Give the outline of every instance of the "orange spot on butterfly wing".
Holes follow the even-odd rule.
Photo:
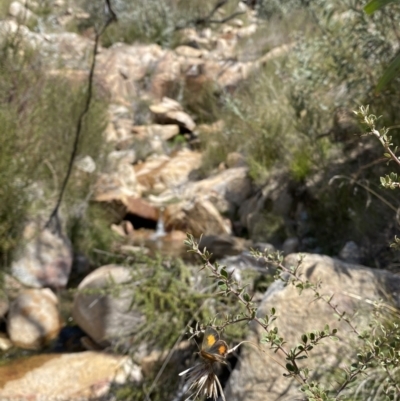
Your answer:
[[[205,332],[203,341],[202,346],[203,349],[212,347],[219,339],[219,335],[217,331],[214,329],[208,326]]]
[[[228,348],[226,343],[222,341],[220,342],[222,343],[218,344],[218,354],[222,356],[225,356],[227,352]]]

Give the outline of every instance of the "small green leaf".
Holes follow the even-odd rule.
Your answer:
[[[228,278],[228,273],[224,267],[222,269],[221,267],[220,273],[223,277]]]
[[[292,364],[288,363],[286,365],[287,370],[291,372],[294,372],[295,370],[295,368]]]
[[[220,281],[219,283],[218,281],[218,286],[221,290],[225,290],[227,289],[227,285],[222,281]]]
[[[376,87],[376,91],[379,92],[380,91],[399,73],[400,69],[400,53],[397,53],[397,54],[386,69],[381,77],[378,82]]]
[[[369,15],[373,14],[376,11],[388,4],[389,4],[393,2],[397,2],[400,0],[373,0],[369,2],[364,8],[365,13]]]

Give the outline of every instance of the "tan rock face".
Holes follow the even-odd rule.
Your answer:
[[[128,356],[119,356],[98,352],[88,351],[79,353],[67,354],[45,354],[22,359],[0,367],[0,400],[65,401],[96,399],[106,395],[112,383],[122,384],[128,380],[139,383],[142,379],[142,374],[140,368],[132,363]]]
[[[33,287],[39,288],[45,286],[49,286],[57,288],[63,287],[67,284],[72,265],[72,251],[68,240],[53,233],[47,229],[40,231],[40,227],[30,223],[26,228],[24,232],[24,243],[20,248],[15,260],[12,262],[11,269],[12,275],[24,284]]]
[[[181,74],[181,62],[174,52],[169,50],[166,50],[153,67],[151,81],[148,88],[150,94],[152,98],[160,100],[165,96],[169,96],[173,92],[179,87],[179,82]]]
[[[79,293],[75,296],[72,315],[75,321],[94,341],[101,345],[106,346],[110,345],[115,338],[123,338],[128,335],[133,335],[139,324],[143,323],[144,317],[137,311],[130,308],[132,299],[132,289],[127,288],[121,291],[118,297],[102,293],[102,289],[107,288],[112,283],[120,284],[128,282],[131,278],[130,270],[125,267],[113,265],[108,265],[96,269],[83,280],[78,287]],[[90,289],[91,293],[84,292]]]
[[[200,181],[194,183],[187,188],[188,193],[199,194],[207,194],[211,197],[210,200],[212,200],[213,194],[216,199],[220,198],[224,199],[234,206],[240,206],[245,199],[251,194],[252,188],[251,181],[248,175],[248,169],[245,167],[238,167],[225,170],[220,173]]]
[[[136,137],[143,138],[143,139],[148,138],[160,137],[161,139],[165,141],[169,140],[173,138],[180,133],[178,124],[168,124],[164,125],[158,124],[151,124],[144,126],[133,126],[132,130]]]
[[[131,45],[117,44],[108,49],[102,49],[102,51],[98,56],[96,72],[96,79],[102,81],[111,95],[111,101],[115,103],[120,103],[124,104],[140,95],[140,89],[139,82],[143,80],[148,73],[154,69],[154,68],[165,55],[165,51],[157,45]]]
[[[127,209],[127,213],[130,213],[145,219],[157,221],[159,217],[159,210],[150,204],[145,200],[141,198],[128,198],[126,203]]]
[[[203,234],[205,235],[230,234],[231,232],[231,227],[230,222],[222,218],[222,217],[214,205],[209,200],[199,197],[192,200],[188,200],[167,206],[164,214],[165,220],[165,226],[168,231],[173,230],[180,230],[191,234],[198,238]]]
[[[18,1],[14,1],[10,4],[9,9],[9,15],[15,18],[21,23],[28,23],[29,21],[36,20],[37,16],[31,11]]]
[[[39,349],[50,342],[52,339],[56,338],[61,328],[61,320],[58,310],[58,299],[50,289],[32,289],[30,290],[22,290],[21,294],[11,303],[7,321],[7,330],[10,338],[14,345],[22,348],[31,349]]]
[[[158,156],[143,163],[135,166],[136,177],[141,187],[142,192],[147,193],[160,193],[168,189],[180,186],[188,182],[190,173],[201,166],[201,153],[183,149],[171,157],[165,156]]]
[[[136,198],[140,197],[141,193],[140,187],[138,183],[134,168],[130,163],[119,162],[116,159],[117,168],[112,172],[99,175],[95,187],[94,201],[103,202],[115,202],[125,204],[127,198],[131,197]],[[128,151],[127,158],[131,157]]]
[[[359,344],[357,338],[345,322],[339,322],[333,310],[323,301],[315,301],[313,292],[305,290],[301,296],[295,287],[290,285],[285,287],[281,282],[276,282],[267,291],[258,311],[259,318],[265,316],[272,307],[276,308],[278,319],[273,324],[279,328],[279,333],[288,343],[284,345],[288,349],[299,344],[303,333],[323,329],[327,323],[331,329],[337,328],[339,341],[325,340],[311,351],[306,362],[312,373],[318,377],[326,378],[328,373],[338,367],[348,366],[349,361],[354,361],[356,351]],[[346,311],[347,316],[353,316],[355,310],[359,312],[352,321],[360,331],[368,327],[371,317],[371,305],[364,300],[377,301],[383,297],[384,301],[397,307],[400,307],[400,277],[386,271],[368,268],[358,265],[353,265],[325,256],[306,254],[302,267],[303,278],[315,283],[320,279],[322,283],[320,293],[328,296],[333,295],[333,303],[342,311]],[[268,347],[259,343],[263,332],[259,326],[253,325],[251,334],[248,339],[264,349],[265,353],[259,351],[253,347],[243,347],[239,362],[232,373],[225,393],[226,399],[233,401],[261,401],[292,400],[302,398],[298,383],[283,376],[284,370],[271,357],[285,366],[286,362],[283,354],[271,352]],[[286,262],[291,265],[296,265],[298,254],[292,254],[287,257]]]
[[[179,103],[172,99],[164,97],[160,103],[150,106],[150,109],[154,115],[155,121],[162,124],[176,124],[181,127],[190,131],[192,131],[195,129],[196,125],[192,118],[188,114],[183,111],[182,107]]]

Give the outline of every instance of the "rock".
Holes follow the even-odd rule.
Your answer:
[[[250,178],[248,176],[248,169],[245,167],[237,167],[235,168],[227,169],[215,175],[188,185],[186,191],[186,197],[208,194],[211,202],[215,204],[218,209],[221,213],[234,213],[237,207],[241,206],[244,201],[252,194],[252,186]],[[224,202],[220,203],[221,198],[222,199],[228,202],[228,209],[224,208]],[[217,206],[222,204],[222,207]]]
[[[63,32],[59,33],[48,33],[45,35],[40,47],[40,52],[45,62],[53,68],[59,68],[61,62],[64,68],[75,69],[81,71],[88,67],[91,57],[93,46],[94,45],[93,41],[75,33],[69,32]],[[95,83],[99,85],[100,81]],[[85,70],[84,74],[88,74]]]
[[[284,286],[282,282],[275,282],[267,291],[257,313],[259,317],[265,316],[272,307],[276,308],[278,318],[274,324],[279,330],[279,335],[285,339],[287,349],[296,346],[300,341],[300,335],[315,330],[323,330],[327,323],[331,329],[337,328],[339,341],[335,342],[328,339],[322,341],[317,348],[311,351],[307,360],[307,365],[315,376],[322,379],[331,377],[330,372],[355,360],[357,349],[357,337],[343,320],[339,322],[333,310],[322,300],[316,301],[312,291],[306,289],[300,296],[298,290],[292,285]],[[372,303],[384,297],[384,302],[400,308],[400,276],[384,271],[345,263],[329,257],[310,254],[306,254],[302,266],[303,277],[312,282],[322,281],[321,293],[327,296],[334,294],[333,303],[341,311],[345,311],[360,332],[369,327],[372,305],[362,300],[367,300]],[[231,401],[288,400],[303,398],[303,394],[299,390],[299,384],[293,380],[283,377],[284,370],[267,355],[277,360],[284,366],[287,362],[282,354],[272,352],[268,346],[260,344],[259,340],[263,333],[259,326],[253,325],[253,330],[248,339],[264,349],[265,354],[251,347],[243,347],[239,361],[231,375],[224,396]],[[286,257],[286,263],[293,266],[297,263],[297,253]],[[359,313],[353,317],[355,310]]]
[[[146,45],[137,44],[135,45],[129,45],[118,43],[107,49],[103,49],[101,53],[97,56],[96,75],[96,79],[104,83],[111,97],[111,101],[115,104],[130,104],[129,100],[139,97],[143,92],[142,87],[144,82],[148,81],[147,75],[157,67],[159,67],[160,61],[166,57],[166,51],[156,44]]]
[[[138,183],[133,165],[120,163],[117,170],[110,173],[104,173],[99,176],[96,183],[93,200],[100,202],[117,203],[122,206],[129,197],[137,198],[141,196],[141,189]],[[122,213],[126,213],[123,210]]]
[[[12,38],[14,40],[18,39],[22,45],[32,48],[37,48],[44,43],[44,38],[40,35],[30,31],[26,26],[20,24],[13,20],[4,20],[0,22],[0,45],[4,47],[4,44]]]
[[[189,149],[182,149],[170,157],[166,156],[160,156],[154,157],[141,164],[135,165],[136,176],[141,188],[140,188],[143,193],[160,193],[166,190],[180,187],[189,181],[189,177],[192,172],[200,167],[201,163],[201,153],[188,150]]]
[[[110,265],[106,265],[95,270],[87,276],[84,279],[78,286],[78,292],[74,299],[72,316],[76,323],[97,343],[102,346],[108,346],[114,341],[120,340],[127,336],[129,337],[133,336],[139,325],[143,323],[144,317],[141,313],[131,308],[132,296],[133,288],[128,286],[124,289],[120,290],[118,295],[114,295],[104,292],[108,288],[112,288],[112,284],[122,284],[131,281],[131,269],[122,266]]]
[[[165,222],[165,227],[167,231],[173,230],[180,230],[191,234],[198,238],[202,235],[208,235],[231,234],[231,227],[229,222],[222,217],[214,205],[208,200],[199,196],[196,199],[183,201],[179,203],[170,205],[167,206],[164,213]]]
[[[111,104],[108,109],[109,122],[106,129],[105,134],[105,138],[107,142],[113,142],[122,143],[133,139],[132,131],[133,123],[133,114],[131,109],[123,105]]]
[[[255,34],[257,30],[257,24],[255,23],[253,23],[245,27],[240,27],[240,29],[238,29],[237,34],[238,38],[246,38],[251,36]]]
[[[177,102],[170,98],[164,97],[160,103],[150,106],[150,109],[154,116],[155,121],[162,124],[176,124],[182,128],[187,130],[191,132],[195,129],[196,125],[192,118],[188,114],[184,112],[181,105]]]
[[[3,333],[0,333],[0,350],[2,351],[6,351],[10,349],[13,345],[9,338]]]
[[[18,1],[14,1],[10,4],[9,9],[9,15],[17,19],[18,22],[26,24],[32,21],[36,21],[38,18],[35,14]]]
[[[149,90],[151,98],[159,100],[166,96],[168,96],[180,88],[181,73],[182,69],[180,57],[176,55],[174,51],[166,50],[162,57],[158,61],[153,69],[151,81],[149,84]]]
[[[210,30],[204,29],[199,32],[198,30],[191,28],[182,29],[180,33],[182,38],[182,42],[190,44],[190,47],[197,49],[204,49],[211,50],[212,46],[212,42]]]
[[[0,399],[4,400],[61,401],[79,401],[104,398],[108,392],[112,384],[122,384],[128,381],[137,382],[142,381],[142,374],[140,368],[132,362],[130,356],[122,356],[90,351],[66,354],[43,354],[17,360],[5,365],[0,366]]]
[[[120,118],[113,120],[114,126],[117,133],[118,138],[122,139],[131,137],[133,125],[133,119],[131,118],[121,118],[120,116]]]
[[[153,124],[145,126],[134,126],[132,130],[134,134],[135,134],[139,137],[144,138],[150,138],[159,137],[165,141],[169,140],[173,138],[179,134],[179,126],[176,124],[167,124],[163,125],[159,124]]]
[[[5,297],[4,296],[8,298],[9,299],[13,299],[17,297],[21,290],[25,288],[22,283],[12,276],[6,273],[4,273],[3,277],[4,279],[2,286],[3,285],[4,294],[1,296]]]
[[[206,52],[203,50],[199,49],[189,46],[182,45],[175,48],[175,53],[178,55],[190,58],[201,58]]]
[[[83,172],[89,173],[89,174],[94,172],[96,169],[96,164],[92,157],[90,156],[85,156],[75,161],[75,163],[74,163],[76,167],[77,168]]]
[[[231,25],[234,27],[240,28],[243,27],[243,21],[237,18],[230,20],[229,23]]]
[[[40,231],[39,227],[32,223],[25,228],[23,235],[23,241],[18,250],[16,258],[12,263],[11,268],[12,275],[24,284],[28,286],[39,288],[46,286],[56,288],[62,288],[66,286],[72,266],[73,255],[69,240],[65,237],[61,237],[48,229],[44,229]]]
[[[126,206],[126,212],[142,218],[144,219],[151,220],[155,222],[159,219],[159,210],[153,206],[144,199],[140,198],[128,198],[125,204]]]
[[[20,294],[11,304],[7,320],[7,330],[11,341],[16,346],[27,349],[39,349],[46,345],[52,340],[56,338],[61,328],[61,320],[58,310],[58,300],[54,293],[49,289],[25,289]]]
[[[340,252],[339,254],[339,258],[348,263],[352,263],[356,264],[360,263],[361,257],[361,252],[357,244],[353,241],[348,241],[344,246]]]
[[[134,164],[136,160],[136,153],[134,149],[127,149],[125,150],[117,150],[110,152],[107,156],[107,171],[111,173],[116,170],[118,170],[120,165],[126,165],[130,166]]]

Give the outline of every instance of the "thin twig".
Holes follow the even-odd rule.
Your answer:
[[[97,55],[100,38],[108,26],[117,19],[116,15],[112,8],[109,0],[105,0],[108,15],[106,21],[101,29],[95,33],[95,37],[92,55],[92,60],[89,72],[87,94],[84,107],[78,118],[73,146],[66,174],[62,184],[60,192],[55,206],[47,222],[44,227],[48,228],[55,219],[55,229],[59,232],[61,231],[61,227],[58,214],[68,182],[70,178],[74,161],[77,155],[79,142],[82,132],[83,122],[90,109],[93,96],[94,75],[96,64],[96,55]]]

